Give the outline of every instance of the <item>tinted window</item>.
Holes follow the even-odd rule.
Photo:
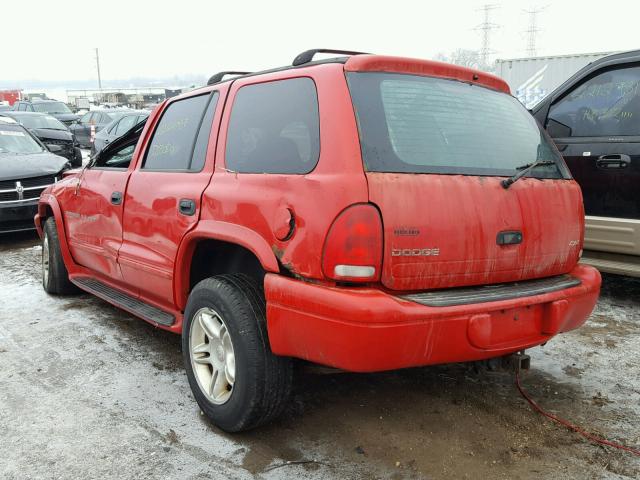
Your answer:
[[[458,81],[410,75],[385,73],[349,73],[348,81],[357,117],[363,160],[368,171],[419,173],[436,173],[482,175],[513,175],[517,167],[539,160],[561,161],[551,143],[525,108],[513,96],[487,88]],[[558,167],[553,165],[538,167],[531,175],[554,178],[561,177]]]
[[[640,67],[633,67],[604,72],[584,82],[556,103],[551,106],[548,117],[547,128],[552,137],[572,137],[622,135],[640,135]]]
[[[319,120],[317,95],[314,82],[308,78],[290,79],[241,87],[236,96],[230,118],[226,151],[226,167],[231,170],[246,173],[268,173],[303,174],[313,170],[319,158]]]
[[[189,169],[196,135],[200,126],[201,120],[209,99],[210,95],[200,95],[171,103],[164,112],[155,130],[147,151],[145,162],[142,168],[149,169],[174,170],[172,169],[184,170]]]
[[[121,119],[118,124],[117,127],[113,133],[118,136],[123,134],[133,127],[136,123],[137,116],[131,115],[132,116],[127,116]]]
[[[209,138],[211,131],[212,123],[219,95],[218,92],[214,92],[212,96],[202,121],[198,134],[194,148],[190,170],[199,171],[203,168],[205,161]]]

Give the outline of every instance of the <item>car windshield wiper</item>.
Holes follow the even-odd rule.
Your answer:
[[[537,161],[517,167],[516,166],[516,170],[520,170],[516,174],[509,178],[501,181],[503,188],[507,189],[514,183],[524,176],[528,174],[530,171],[539,166],[550,165],[556,165],[555,161],[547,160],[537,160]]]

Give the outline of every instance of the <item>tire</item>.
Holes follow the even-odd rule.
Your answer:
[[[211,277],[199,282],[189,295],[183,323],[182,346],[184,362],[190,386],[200,408],[215,425],[227,432],[240,432],[260,426],[276,418],[286,406],[291,392],[293,371],[291,358],[275,356],[270,349],[267,332],[265,315],[266,311],[263,289],[254,279],[242,274],[231,274]],[[208,336],[206,332],[219,334]]]
[[[50,217],[45,220],[43,231],[42,252],[42,280],[44,289],[48,294],[64,295],[77,293],[78,289],[69,279],[67,270],[62,257],[56,225],[54,217]]]

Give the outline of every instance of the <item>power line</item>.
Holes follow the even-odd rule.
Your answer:
[[[475,30],[479,30],[481,32],[482,40],[482,45],[480,51],[480,60],[483,66],[488,65],[488,57],[494,52],[490,47],[490,38],[491,32],[500,27],[496,24],[491,22],[490,19],[491,12],[499,7],[499,5],[493,4],[484,4],[479,10],[483,15],[483,22],[476,26]]]

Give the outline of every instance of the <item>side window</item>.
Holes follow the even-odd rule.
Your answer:
[[[23,103],[20,103],[18,106],[18,111],[25,111],[26,107],[27,106]]]
[[[81,117],[80,122],[82,124],[89,124],[89,121],[92,115],[93,115],[90,111],[89,113],[87,113]]]
[[[317,92],[313,80],[305,77],[244,86],[238,90],[232,108],[227,136],[226,155],[226,167],[231,170],[243,173],[264,173],[303,174],[311,172],[318,162],[320,146],[319,119]]]
[[[120,168],[124,169],[128,168],[133,156],[136,144],[135,143],[124,146],[117,150],[106,155],[100,156],[93,167],[100,168],[100,167],[107,168]]]
[[[207,94],[188,98],[171,103],[164,112],[156,127],[148,147],[145,160],[142,168],[157,170],[190,170],[195,139],[198,132],[205,109],[211,96]]]
[[[194,171],[200,171],[203,167],[206,159],[206,155],[208,148],[208,142],[211,131],[213,118],[215,113],[219,95],[217,91],[212,94],[211,99],[201,123],[193,150],[192,159],[190,169]]]
[[[568,137],[617,136],[640,135],[640,66],[604,71],[584,82],[550,107],[546,128],[550,135],[555,138]]]
[[[133,115],[127,116],[122,118],[117,125],[113,133],[118,136],[120,136],[126,132],[130,129],[136,124],[136,120],[137,116]]]

